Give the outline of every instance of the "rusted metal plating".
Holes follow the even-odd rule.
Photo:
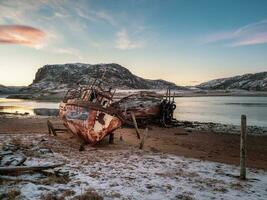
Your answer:
[[[122,118],[120,119],[119,115],[116,111],[109,107],[112,101],[112,95],[111,91],[104,91],[101,87],[97,86],[92,86],[90,87],[82,87],[78,89],[69,91],[64,99],[60,104],[60,116],[63,121],[64,125],[72,132],[77,135],[85,141],[89,143],[94,144],[101,140],[107,135],[111,133],[116,129],[120,127],[122,123]]]

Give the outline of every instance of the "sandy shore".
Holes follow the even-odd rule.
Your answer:
[[[226,133],[214,133],[210,131],[190,129],[186,127],[163,128],[152,126],[149,130],[148,138],[145,143],[145,150],[156,152],[162,152],[164,153],[210,161],[214,161],[228,164],[239,165],[239,135],[230,135]],[[20,134],[22,138],[24,134],[46,134],[47,132],[46,122],[48,118],[46,117],[27,117],[23,118],[19,117],[15,118],[10,118],[0,117],[0,134]],[[248,138],[248,159],[247,163],[249,167],[255,168],[259,168],[267,170],[267,136],[254,136],[250,135]],[[115,145],[108,145],[106,139],[95,146],[95,147],[103,150],[108,149],[117,150],[131,148],[138,148],[140,142],[136,137],[135,130],[131,128],[122,128],[115,131]],[[70,146],[73,145],[79,146],[79,141],[75,139],[71,133],[67,133],[58,135],[58,139],[63,139],[68,140]],[[56,117],[50,118],[50,120],[59,126],[61,125],[61,121]],[[119,138],[122,134],[124,143],[120,142]]]
[[[188,131],[185,127],[169,128],[149,127],[149,133],[143,150],[139,150],[139,141],[136,136],[134,128],[121,128],[116,131],[114,144],[108,144],[108,137],[93,147],[87,145],[84,151],[79,151],[80,140],[70,132],[60,133],[56,136],[48,136],[46,124],[48,117],[26,117],[8,118],[1,116],[0,121],[0,166],[14,165],[25,158],[24,165],[29,166],[39,165],[64,164],[51,170],[10,174],[0,172],[0,199],[19,199],[26,200],[37,199],[48,200],[55,199],[62,200],[66,199],[70,200],[91,199],[104,200],[122,199],[146,199],[150,200],[161,199],[204,200],[208,199],[265,200],[267,195],[266,187],[267,181],[267,136],[248,136],[248,161],[247,180],[243,181],[238,178],[239,172],[239,136],[235,135],[190,129]],[[62,126],[61,121],[55,117],[51,117],[50,120],[57,126]],[[124,140],[119,140],[121,135]]]

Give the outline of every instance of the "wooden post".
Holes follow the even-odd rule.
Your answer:
[[[140,143],[139,149],[143,149],[145,141],[146,137],[147,139],[148,132],[148,128],[146,128],[144,134],[144,135]]]
[[[52,123],[51,124],[50,120],[47,120],[47,125],[49,133],[50,136],[51,132],[55,137],[57,135]]]
[[[247,146],[246,142],[247,134],[247,130],[246,117],[245,115],[241,115],[241,128],[240,145],[240,179],[245,180],[246,178],[246,162]]]
[[[124,135],[120,134],[120,141],[123,141],[123,136]]]
[[[114,142],[114,133],[111,133],[109,136],[109,144],[113,144]]]
[[[131,112],[131,116],[134,124],[134,128],[135,127],[138,139],[142,138],[140,137],[140,133],[138,127],[135,116],[133,112]]]

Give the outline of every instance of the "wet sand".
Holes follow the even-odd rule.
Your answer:
[[[144,149],[149,151],[160,152],[193,158],[197,158],[203,160],[212,161],[230,164],[239,165],[239,135],[230,135],[226,133],[218,133],[204,132],[191,130],[189,131],[184,128],[167,128],[165,129],[157,127],[149,127],[148,137],[145,143]],[[0,117],[0,134],[26,134],[42,134],[47,133],[47,129],[46,124],[47,118],[10,118]],[[248,136],[248,159],[247,161],[248,167],[255,168],[259,168],[267,170],[267,136]],[[122,128],[115,131],[115,143],[111,145],[108,144],[108,140],[107,138],[94,146],[100,149],[117,150],[126,149],[135,147],[138,148],[140,142],[137,138],[134,129],[130,128]],[[72,147],[79,148],[80,141],[70,133],[60,133],[57,138],[65,142],[69,143]],[[54,117],[49,119],[58,126],[61,126],[61,122],[58,118]],[[123,138],[123,142],[119,139],[122,134]],[[90,148],[89,146],[85,148]]]

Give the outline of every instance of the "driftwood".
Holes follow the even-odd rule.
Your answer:
[[[143,149],[145,141],[147,137],[148,133],[148,128],[146,128],[144,134],[144,135],[140,143],[139,149]]]
[[[0,174],[7,173],[17,172],[32,171],[40,171],[44,170],[51,169],[62,166],[63,165],[65,164],[55,164],[53,165],[44,165],[28,166],[12,166],[4,167],[0,167]]]
[[[131,115],[134,125],[138,139],[142,138],[140,137],[140,133],[138,127],[135,116],[133,112],[131,112]]]
[[[21,165],[25,162],[27,158],[25,157],[23,157],[16,165],[16,166],[20,166]]]

